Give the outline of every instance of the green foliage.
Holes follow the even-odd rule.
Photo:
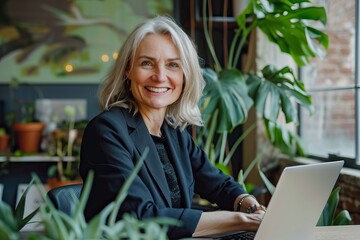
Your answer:
[[[269,41],[277,45],[281,51],[290,55],[300,67],[309,63],[309,58],[317,57],[322,58],[328,47],[329,40],[327,34],[311,26],[311,22],[318,22],[326,26],[327,19],[326,10],[322,7],[307,7],[308,0],[260,0],[251,0],[248,6],[241,15],[237,17],[237,22],[243,38],[254,29],[258,28],[267,36]],[[247,24],[249,22],[252,24]]]
[[[239,34],[242,34],[241,38],[246,38],[251,31],[257,28],[263,32],[267,37],[269,41],[277,45],[282,52],[289,54],[298,65],[301,66],[308,64],[310,59],[315,57],[322,58],[325,52],[328,48],[328,38],[327,34],[311,26],[312,23],[317,22],[325,25],[327,17],[324,7],[307,7],[307,0],[298,0],[294,1],[290,0],[276,1],[270,0],[254,1],[252,0],[240,16],[237,17],[237,22],[239,26]],[[289,67],[285,67],[279,70],[269,64],[261,70],[261,74],[249,74],[246,81],[250,95],[254,101],[257,110],[263,118],[266,131],[271,143],[282,152],[292,156],[298,155],[303,156],[305,152],[299,139],[296,134],[289,131],[278,120],[281,113],[285,116],[286,123],[298,123],[298,116],[294,102],[300,106],[307,108],[310,114],[313,110],[311,95],[306,92],[305,87],[301,82],[296,79],[292,71]]]
[[[343,210],[336,214],[337,206],[338,208],[339,198],[339,194],[341,189],[340,187],[336,187],[332,192],[330,196],[318,221],[317,226],[321,226],[340,225],[349,225],[352,219],[348,211],[347,210]]]
[[[206,67],[203,71],[204,77],[207,83],[204,92],[204,98],[202,104],[202,113],[206,122],[216,121],[216,126],[217,132],[221,132],[225,131],[230,132],[236,126],[242,123],[246,117],[249,110],[253,103],[253,100],[249,97],[244,76],[238,69],[224,69],[217,73],[213,70]],[[212,120],[213,112],[218,109],[219,112],[216,119]]]
[[[35,122],[39,121],[35,118],[35,102],[33,102],[37,99],[34,99],[34,101],[26,101],[22,99],[17,96],[16,91],[21,85],[28,86],[32,87],[31,88],[34,92],[35,96],[39,99],[43,98],[43,94],[40,88],[39,88],[34,85],[23,83],[17,78],[16,77],[12,77],[11,81],[9,83],[9,93],[11,101],[15,103],[18,108],[14,112],[10,112],[8,116],[7,117],[7,121],[9,125],[10,126],[16,122],[27,123]]]
[[[215,158],[219,165],[227,165],[233,153],[241,142],[242,141],[237,141],[234,148],[225,156],[225,150],[227,143],[227,134],[232,131],[235,127],[244,122],[249,110],[253,103],[253,100],[248,96],[246,84],[244,77],[240,71],[236,69],[223,69],[220,73],[216,73],[213,69],[206,68],[203,72],[207,84],[204,90],[204,96],[201,101],[200,105],[205,124],[204,128],[199,129],[197,138],[197,142],[199,145],[203,145],[204,150],[207,154],[212,162],[215,163]],[[205,143],[201,142],[205,139]]]
[[[303,148],[303,145],[301,140],[293,131],[289,131],[284,125],[281,125],[275,122],[272,122],[264,118],[263,121],[265,127],[266,133],[269,139],[269,141],[281,151],[291,158],[293,158],[296,156],[305,156],[306,154]]]
[[[275,190],[275,187],[271,182],[266,176],[264,172],[262,170],[260,166],[261,161],[261,157],[259,156],[258,156],[250,163],[245,172],[242,170],[240,170],[238,176],[237,180],[243,187],[243,188],[249,192],[250,192],[252,187],[251,184],[245,183],[245,181],[247,177],[256,165],[260,176],[266,188],[269,193],[273,194]],[[250,185],[250,189],[249,187]]]
[[[226,156],[227,136],[233,129],[242,124],[247,120],[249,109],[254,106],[263,119],[267,135],[271,143],[282,152],[290,156],[305,155],[305,151],[299,138],[296,134],[288,130],[284,124],[280,123],[279,116],[284,115],[287,123],[298,124],[297,104],[312,113],[313,109],[311,96],[307,93],[304,85],[296,79],[290,66],[278,69],[270,65],[265,66],[260,73],[243,72],[237,69],[240,54],[244,52],[250,33],[257,28],[266,35],[269,41],[277,45],[281,51],[291,56],[298,65],[302,66],[309,63],[309,59],[316,57],[322,58],[328,47],[328,37],[326,33],[312,27],[313,23],[319,23],[325,26],[327,17],[324,7],[314,7],[306,5],[308,0],[284,0],[280,1],[270,0],[251,0],[246,8],[236,19],[238,26],[231,44],[226,65],[222,66],[216,55],[211,34],[206,17],[203,18],[204,33],[214,64],[213,69],[204,68],[204,77],[207,83],[203,99],[200,104],[204,119],[205,130],[201,129],[197,137],[197,141],[213,161],[222,164]],[[203,0],[203,16],[207,16],[207,1]]]
[[[279,70],[278,70],[272,66],[266,66],[261,70],[262,75],[249,75],[247,82],[249,95],[255,100],[256,109],[260,112],[263,117],[275,123],[279,117],[280,111],[283,112],[287,123],[292,122],[297,123],[298,121],[296,108],[291,101],[294,100],[299,104],[307,109],[311,112],[313,111],[312,100],[310,95],[305,90],[303,83],[302,83],[296,79],[292,71],[289,67],[285,67]]]
[[[288,130],[285,125],[281,125],[277,120],[282,113],[287,123],[298,124],[298,115],[296,106],[293,102],[297,103],[303,107],[308,109],[309,113],[313,112],[312,100],[311,96],[307,93],[303,84],[296,79],[292,71],[289,67],[285,67],[279,70],[271,66],[266,66],[261,71],[262,75],[258,75],[250,74],[247,80],[248,91],[250,96],[254,99],[257,112],[262,116],[267,135],[271,143],[278,148],[281,152],[285,153],[291,157],[305,155],[300,138],[293,132]]]
[[[38,211],[38,209],[36,209],[29,214],[25,218],[24,215],[26,196],[30,188],[33,185],[34,181],[33,179],[28,185],[21,197],[14,211],[12,209],[6,202],[0,201],[0,239],[5,239],[13,240],[20,239],[19,231],[33,218]]]

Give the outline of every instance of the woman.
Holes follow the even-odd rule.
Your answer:
[[[144,164],[130,188],[126,199],[121,206],[118,217],[127,212],[134,212],[139,219],[150,217],[169,217],[177,219],[182,223],[182,227],[171,227],[168,232],[169,239],[194,236],[199,236],[205,233],[219,233],[234,230],[249,230],[254,231],[258,228],[265,210],[252,196],[247,194],[241,186],[230,177],[225,175],[211,164],[202,150],[194,144],[191,135],[184,129],[190,125],[201,126],[201,115],[197,105],[204,85],[196,51],[190,39],[172,20],[166,17],[157,17],[144,23],[133,31],[122,46],[116,63],[105,80],[99,98],[103,112],[90,121],[85,131],[82,143],[80,171],[82,178],[86,179],[89,170],[93,170],[95,175],[94,182],[85,212],[88,219],[95,215],[114,199],[121,187],[133,170],[134,166],[147,146],[149,151]],[[213,212],[204,212],[190,208],[194,192],[225,210]]]

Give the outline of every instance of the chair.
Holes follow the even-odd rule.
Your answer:
[[[69,185],[66,185],[51,189],[47,194],[53,204],[54,204],[55,208],[69,215],[71,215],[72,209],[74,206],[76,200],[80,198],[80,194],[82,189],[82,184],[73,184]]]

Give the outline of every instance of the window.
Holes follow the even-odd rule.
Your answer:
[[[328,20],[325,30],[328,34],[329,38],[329,48],[326,56],[323,60],[313,59],[310,65],[300,69],[300,79],[304,82],[307,89],[313,96],[314,113],[311,117],[305,110],[301,110],[300,115],[300,132],[307,151],[311,156],[330,159],[345,158],[353,165],[360,165],[360,94],[358,70],[359,68],[359,56],[358,52],[359,44],[359,28],[358,24],[359,4],[356,0],[321,0],[315,1],[317,5],[321,4],[326,8]]]

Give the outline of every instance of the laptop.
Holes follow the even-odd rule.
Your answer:
[[[243,232],[222,234],[201,237],[200,239],[233,239],[278,240],[311,240],[313,235],[314,230],[339,175],[345,161],[336,161],[334,162],[318,163],[314,164],[286,167],[283,171],[278,182],[274,193],[269,202],[266,214],[256,233]],[[248,234],[253,236],[248,238],[240,238],[244,234]]]

